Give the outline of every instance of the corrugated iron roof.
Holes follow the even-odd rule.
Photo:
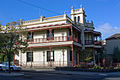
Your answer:
[[[120,33],[116,33],[118,34],[115,34],[105,39],[107,40],[116,39],[120,39]]]

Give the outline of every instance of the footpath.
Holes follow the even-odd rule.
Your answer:
[[[120,76],[120,72],[113,72],[107,73],[93,72],[87,72],[73,71],[57,71],[51,68],[49,69],[40,69],[28,68],[24,68],[19,72],[11,72],[11,74],[10,74],[6,72],[0,72],[0,76],[24,76],[24,72],[37,73],[42,73],[53,74],[57,74],[70,75],[86,75],[91,76],[96,75],[101,76],[99,75],[104,76]]]

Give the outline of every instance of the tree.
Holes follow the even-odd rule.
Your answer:
[[[93,58],[92,59],[93,55],[91,50],[81,50],[80,53],[80,58],[82,62],[90,62]]]
[[[105,47],[103,45],[101,48],[97,50],[96,58],[96,62],[101,66],[103,66],[103,60],[105,59],[106,61],[105,52]]]
[[[14,22],[9,23],[8,22],[6,26],[0,26],[0,34],[1,32],[0,37],[0,53],[5,54],[7,56],[9,65],[8,64],[9,68],[9,74],[11,71],[10,66],[11,64],[10,65],[11,60],[10,56],[20,53],[19,52],[20,49],[22,52],[27,50],[27,40],[23,40],[22,38],[23,34],[27,34],[23,31],[25,31],[25,28],[20,25],[20,21],[15,21],[17,22],[12,21]]]

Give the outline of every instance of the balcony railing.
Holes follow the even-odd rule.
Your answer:
[[[85,45],[92,45],[93,44],[93,40],[85,40]]]
[[[54,42],[59,42],[68,41],[72,41],[72,40],[78,43],[80,43],[80,40],[79,42],[77,38],[73,38],[73,40],[71,36],[57,36],[59,37],[47,38],[37,38],[30,40],[28,40],[28,43],[41,43]]]
[[[101,45],[101,42],[99,41],[87,40],[85,40],[85,45]]]
[[[94,41],[94,44],[97,45],[101,45],[103,44],[99,41]]]

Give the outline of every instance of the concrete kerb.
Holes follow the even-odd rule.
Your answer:
[[[106,73],[94,72],[82,72],[70,71],[55,71],[51,73],[58,74],[62,74],[75,75],[86,75],[90,76],[93,75],[106,76],[114,76],[112,75],[120,76],[120,72],[114,72]]]
[[[10,72],[12,73],[0,72],[0,76],[4,76],[15,77],[20,76],[24,76],[24,73]]]
[[[31,72],[40,73],[53,74],[59,74],[72,75],[89,75],[87,76],[92,75],[98,75],[105,76],[116,75],[120,74],[120,72],[113,72],[107,73],[93,72],[84,72],[70,71],[63,71],[49,70],[45,70],[37,69],[33,69],[31,70],[22,70],[22,72]]]
[[[98,73],[85,72],[81,72],[69,71],[53,71],[55,72],[51,72],[57,74],[61,74],[74,75],[98,75]]]
[[[50,70],[48,71],[49,70],[45,71],[42,70],[41,72],[41,68],[39,71],[39,69],[35,69],[33,70],[22,70],[22,72],[34,72],[32,73],[36,72],[34,73],[40,73],[53,74],[59,74],[72,75],[98,75],[100,73],[92,72],[82,72],[70,71],[58,71],[52,70],[51,72]]]

